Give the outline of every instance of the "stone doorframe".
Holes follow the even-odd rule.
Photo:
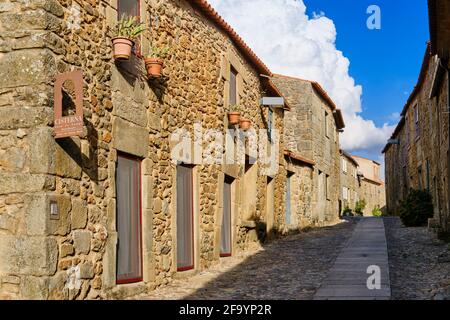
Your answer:
[[[146,130],[119,118],[113,118],[113,134],[114,158],[108,163],[108,177],[111,183],[107,212],[107,224],[108,238],[105,250],[104,259],[104,264],[103,280],[106,290],[111,290],[113,295],[120,298],[126,296],[128,292],[139,293],[145,291],[155,281],[155,270],[154,259],[152,254],[153,238],[153,180],[152,176],[153,164],[152,160],[147,158],[148,152],[148,148],[145,143],[148,138],[148,134]],[[141,194],[142,222],[141,226],[142,240],[142,265],[143,281],[130,284],[116,284],[117,272],[116,268],[117,262],[117,244],[118,236],[116,226],[117,215],[116,210],[116,174],[117,152],[119,151],[137,157],[141,159]],[[134,290],[129,290],[131,286]],[[131,143],[129,139],[133,139]]]
[[[218,182],[217,195],[218,203],[214,218],[215,223],[214,230],[214,258],[217,262],[220,258],[221,236],[221,230],[223,218],[223,198],[225,180],[225,176],[228,176],[234,179],[231,185],[231,250],[233,256],[237,251],[237,242],[238,222],[240,202],[240,196],[238,190],[240,190],[241,183],[239,180],[239,166],[235,165],[224,165],[222,171],[218,176]]]

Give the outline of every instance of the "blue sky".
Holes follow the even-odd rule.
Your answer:
[[[372,120],[380,127],[386,122],[394,125],[397,121],[390,117],[393,113],[401,111],[417,80],[429,35],[427,1],[423,0],[304,0],[308,16],[313,16],[313,12],[318,13],[323,12],[325,16],[333,20],[337,31],[336,48],[342,52],[350,61],[350,67],[349,74],[363,87],[362,104],[363,111],[361,116]],[[373,4],[378,5],[381,10],[381,30],[369,30],[366,26],[366,21],[369,16],[366,12],[368,6]],[[354,152],[364,155],[364,151]]]
[[[212,4],[268,66],[273,72],[319,82],[342,111],[347,128],[340,136],[341,147],[348,152],[383,162],[382,150],[398,122],[398,116],[416,83],[429,36],[427,0],[227,0],[209,0]],[[381,10],[381,30],[368,30],[367,21],[370,15],[366,11],[370,5],[377,5]]]

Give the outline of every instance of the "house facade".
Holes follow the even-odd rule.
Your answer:
[[[449,148],[448,89],[448,72],[442,69],[442,62],[438,55],[433,55],[430,44],[428,44],[417,84],[402,112],[400,121],[384,151],[386,162],[386,176],[387,210],[393,214],[397,213],[402,200],[405,199],[411,189],[427,190],[433,196],[434,218],[430,220],[430,226],[448,229],[449,196],[448,153]]]
[[[320,225],[336,221],[339,217],[340,164],[339,131],[345,127],[341,112],[318,83],[280,75],[275,75],[273,80],[289,103],[291,110],[285,115],[285,144],[288,150],[309,160],[315,165],[312,173],[311,202],[311,212],[307,220],[314,225]]]
[[[6,2],[0,14],[1,35],[0,50],[0,268],[0,299],[77,299],[122,298],[143,293],[170,282],[173,277],[186,277],[218,263],[219,259],[259,245],[272,234],[282,233],[286,224],[286,169],[283,127],[284,113],[288,106],[262,107],[259,100],[264,96],[279,96],[268,69],[241,39],[205,1],[91,1],[73,2],[47,0],[38,2]],[[149,29],[143,33],[129,62],[114,61],[111,48],[112,30],[123,13],[138,16]],[[68,123],[54,116],[58,103],[81,106],[82,129],[71,137],[58,138],[57,128],[67,129]],[[147,79],[142,58],[151,46],[171,48],[161,79]],[[227,113],[232,105],[239,105],[242,116],[252,121],[251,130],[245,131],[228,123]],[[225,144],[244,151],[240,155],[209,147]],[[67,113],[74,122],[77,116],[68,108]],[[22,25],[20,33],[13,26]],[[61,90],[56,84],[61,79]]]
[[[358,162],[354,159],[352,155],[342,149],[340,152],[341,165],[340,176],[341,185],[340,196],[340,203],[339,205],[341,214],[350,209],[353,213],[355,209],[356,202],[360,200],[360,194],[361,182],[358,170],[359,166]]]
[[[353,156],[354,160],[358,163],[358,171],[360,183],[359,199],[364,200],[366,204],[363,212],[364,216],[371,216],[375,209],[379,209],[383,212],[385,212],[386,200],[385,185],[380,176],[381,164],[373,160],[357,156]]]
[[[449,69],[450,27],[448,21],[448,17],[450,13],[450,4],[444,0],[428,0],[429,11],[430,41],[427,46],[418,81],[401,113],[401,118],[391,138],[383,151],[386,163],[386,176],[387,210],[393,214],[398,213],[401,202],[407,195],[410,189],[419,189],[426,190],[431,194],[433,203],[434,217],[429,220],[429,227],[449,231],[450,191],[449,117],[450,103]]]

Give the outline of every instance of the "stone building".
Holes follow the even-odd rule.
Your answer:
[[[287,175],[285,196],[286,202],[285,206],[286,216],[285,218],[286,224],[285,232],[296,230],[311,226],[314,222],[312,214],[312,198],[313,178],[315,162],[291,151],[287,150],[285,152],[285,156]]]
[[[341,187],[340,194],[340,202],[339,206],[341,215],[346,209],[350,209],[354,213],[356,202],[360,199],[359,195],[360,193],[361,181],[358,172],[359,165],[356,161],[351,154],[341,149],[340,154],[341,163],[340,178]]]
[[[339,216],[340,165],[339,142],[339,132],[345,127],[341,112],[318,83],[310,81],[275,74],[273,80],[275,84],[286,98],[291,108],[285,115],[285,145],[288,150],[305,158],[313,165],[311,195],[311,212],[305,215],[305,219],[314,225],[320,225],[337,220]]]
[[[354,160],[358,163],[358,172],[360,183],[359,199],[367,202],[363,212],[364,216],[371,216],[374,209],[378,208],[382,211],[385,211],[386,201],[385,184],[380,177],[380,163],[373,160],[357,156],[353,156]]]
[[[448,18],[450,14],[450,2],[443,0],[428,0],[429,11],[430,41],[427,46],[417,84],[408,99],[401,114],[401,119],[383,151],[385,155],[386,171],[387,211],[393,214],[398,213],[400,203],[407,195],[410,189],[424,189],[429,191],[432,196],[434,211],[434,218],[429,221],[429,227],[448,231],[450,222],[450,197],[449,193],[450,187],[449,119],[450,101],[449,71],[450,25]]]
[[[429,12],[430,38],[430,52],[434,57],[436,69],[430,94],[430,98],[433,100],[434,112],[438,113],[437,117],[442,119],[436,119],[436,115],[433,117],[435,125],[437,122],[437,131],[445,130],[445,135],[448,139],[441,139],[441,143],[447,142],[447,171],[441,169],[446,166],[441,164],[438,168],[440,169],[439,175],[446,175],[447,190],[450,192],[450,151],[450,140],[449,136],[450,132],[450,45],[450,2],[443,0],[428,0]],[[433,223],[438,227],[448,232],[450,229],[450,195],[447,195],[447,201],[445,207],[442,203],[441,196],[438,196],[442,204],[435,204],[435,214]]]
[[[122,0],[102,1],[39,0],[35,1],[3,1],[0,5],[0,156],[0,298],[51,299],[121,298],[142,293],[169,282],[174,277],[187,277],[218,262],[220,257],[231,255],[264,241],[266,235],[286,231],[286,180],[288,175],[283,130],[284,111],[289,107],[269,108],[259,106],[262,96],[281,96],[271,79],[270,71],[215,11],[203,0]],[[313,202],[315,221],[332,220],[337,217],[338,159],[338,130],[343,127],[342,119],[336,122],[331,119],[338,111],[313,83],[296,81],[299,91],[308,92],[308,115],[302,122],[310,127],[303,135],[310,137],[308,143],[295,150],[314,160],[316,167],[313,175],[315,180]],[[265,129],[260,136],[271,141],[267,150],[255,150],[273,155],[274,161],[253,163],[256,151],[248,147],[245,163],[204,163],[201,150],[190,157],[174,157],[181,140],[188,138],[188,147],[207,150],[219,132],[226,136],[229,127],[227,117],[230,104],[238,104],[244,116],[252,121],[252,129]],[[81,103],[82,133],[59,139],[55,137],[55,127],[61,125],[54,118],[54,87],[59,75],[78,70],[82,72],[81,87],[74,80],[62,83],[64,104]],[[138,16],[149,28],[142,36],[129,62],[113,61],[111,46],[112,30],[122,12]],[[142,58],[151,44],[158,47],[171,46],[170,56],[165,60],[163,79],[146,79]],[[308,205],[308,198],[296,211],[303,213]],[[298,170],[307,172],[312,164],[306,161],[307,166]],[[231,139],[232,146],[241,140]]]
[[[427,46],[421,69],[417,83],[401,113],[401,119],[384,150],[386,166],[387,211],[393,214],[398,213],[400,203],[407,195],[410,189],[424,189],[429,191],[432,196],[435,217],[428,222],[430,227],[448,231],[450,219],[450,197],[449,193],[450,187],[449,119],[450,101],[449,71],[450,25],[448,18],[450,14],[450,4],[444,0],[428,0],[429,9],[430,41]]]
[[[430,222],[430,226],[440,227],[448,230],[449,194],[449,172],[448,168],[449,160],[449,113],[448,64],[437,55],[433,53],[431,43],[429,43],[426,50],[418,81],[401,114],[401,119],[383,152],[385,154],[386,168],[387,209],[392,215],[398,213],[400,203],[407,195],[410,189],[424,189],[429,191],[433,197],[434,217]]]

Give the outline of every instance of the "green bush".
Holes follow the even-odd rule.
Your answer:
[[[343,211],[342,215],[345,216],[354,216],[353,211],[352,213],[352,209],[350,209],[347,205]]]
[[[366,206],[366,204],[365,200],[360,200],[356,202],[355,207],[355,211],[359,216],[363,216],[363,212]]]
[[[402,201],[400,206],[399,213],[401,219],[405,226],[411,227],[416,226],[420,226],[425,225],[428,221],[428,219],[433,217],[433,209],[432,198],[431,194],[427,191],[423,190],[414,190],[412,189],[405,200]]]
[[[372,215],[375,217],[381,217],[383,214],[379,206],[376,206],[372,211]]]

